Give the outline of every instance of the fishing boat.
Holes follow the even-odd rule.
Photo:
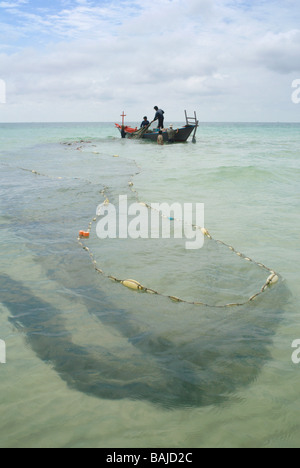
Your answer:
[[[136,139],[142,139],[157,142],[158,134],[159,130],[157,129],[152,130],[149,128],[140,129],[131,127],[124,124],[124,119],[125,115],[123,111],[122,118],[123,116],[123,121],[122,125],[116,123],[115,125],[118,130],[122,133],[122,127],[124,130],[125,138]],[[186,142],[193,132],[193,142],[196,142],[196,134],[199,123],[195,111],[193,117],[188,117],[185,110],[186,125],[176,129],[174,128],[175,133],[174,138],[174,142]],[[163,129],[162,135],[165,142],[169,142],[169,138],[167,129]]]

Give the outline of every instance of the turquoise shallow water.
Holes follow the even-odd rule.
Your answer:
[[[300,337],[298,314],[299,294],[299,173],[300,124],[201,124],[196,143],[159,146],[141,141],[121,140],[113,124],[0,124],[0,200],[1,251],[0,272],[0,339],[6,340],[7,364],[0,364],[0,447],[252,447],[299,446],[299,408],[298,387],[300,367],[292,363],[292,342]],[[255,301],[240,308],[219,308],[176,304],[163,297],[132,292],[96,273],[88,254],[77,244],[78,231],[87,228],[103,198],[103,190],[113,204],[120,195],[127,195],[130,203],[137,200],[127,184],[132,180],[141,200],[148,202],[205,203],[205,225],[212,235],[280,274],[280,282]],[[93,226],[90,239],[86,242],[98,264],[107,274],[122,278],[132,278],[163,293],[215,305],[245,301],[265,283],[268,273],[231,253],[228,248],[207,240],[201,250],[187,251],[178,239],[99,240]]]

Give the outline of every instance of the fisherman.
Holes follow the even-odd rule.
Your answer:
[[[157,143],[160,145],[164,145],[164,141],[163,134],[162,130],[159,130],[159,134],[157,139]]]
[[[121,135],[122,139],[125,139],[126,137],[125,126],[123,125],[121,129]]]
[[[158,127],[159,129],[163,129],[164,127],[164,111],[156,106],[155,105],[154,109],[156,112],[154,119],[151,123],[156,122],[154,121],[158,120]]]
[[[167,130],[168,138],[168,142],[170,143],[174,143],[175,141],[175,135],[179,132],[178,128],[176,132],[173,128],[173,125],[171,124]]]
[[[142,128],[149,125],[150,123],[148,120],[147,116],[146,115],[143,119],[143,123],[142,121],[140,128]]]

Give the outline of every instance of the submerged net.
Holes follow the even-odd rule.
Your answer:
[[[168,241],[168,247],[164,244],[160,253],[157,245],[154,247],[158,254],[154,265],[161,275],[157,275],[157,280],[147,281],[152,276],[151,272],[147,276],[147,265],[145,261],[145,255],[153,263],[151,255],[153,245],[142,239],[134,241],[133,245],[122,240],[122,244],[114,242],[101,243],[101,253],[97,252],[97,244],[87,246],[82,236],[78,238],[79,244],[89,255],[96,272],[107,278],[132,290],[168,298],[173,301],[199,306],[223,308],[244,306],[254,301],[280,280],[280,275],[262,263],[256,261],[237,250],[232,246],[220,240],[216,239],[203,227],[193,225],[193,228],[200,230],[207,241],[206,248],[201,251],[199,258],[189,258],[195,266],[180,271],[177,264],[182,262],[182,246]],[[128,182],[129,188],[137,202],[151,212],[154,208],[141,200],[132,180]],[[129,265],[121,257],[122,250],[128,254],[132,248],[131,258],[135,258],[134,265]],[[91,233],[92,227],[103,213],[101,209],[90,223],[87,232]],[[105,200],[103,204],[99,206],[104,208],[110,205],[106,188],[101,192]],[[169,259],[166,264],[166,250],[169,250]],[[107,260],[103,251],[103,245],[108,255]],[[191,257],[191,253],[185,253],[184,258]],[[174,258],[174,250],[178,254]],[[194,279],[187,282],[186,278]],[[164,214],[160,213],[161,217],[165,218]],[[177,256],[181,256],[179,262]],[[134,277],[139,280],[130,279]],[[112,262],[113,257],[116,261]]]
[[[122,240],[122,244],[117,242],[102,242],[100,253],[97,240],[90,239],[92,228],[99,219],[100,213],[89,223],[87,231],[81,231],[78,241],[80,246],[88,253],[96,272],[113,281],[133,290],[168,298],[175,302],[180,302],[199,306],[216,307],[238,307],[251,303],[266,292],[273,285],[279,282],[280,275],[262,263],[256,261],[237,250],[232,246],[220,240],[214,238],[203,226],[193,226],[202,232],[206,239],[205,249],[195,256],[192,252],[186,253],[178,243],[168,241],[167,247],[159,242],[155,246],[144,240],[135,240],[134,245]],[[133,180],[136,172],[128,183],[129,190],[138,203],[152,211],[153,207],[142,201],[134,185]],[[120,254],[116,255],[116,250],[112,251],[110,256],[110,249],[119,249],[131,254],[131,258],[135,258],[135,262],[131,265],[126,264],[126,260],[122,261]],[[55,180],[62,180],[62,177],[51,177],[33,170],[18,168],[36,176],[40,176]],[[150,270],[148,275],[145,257],[150,260],[149,267],[154,266],[161,274],[154,278]],[[105,207],[110,205],[108,187],[100,192],[105,200],[101,206]],[[153,248],[157,249],[157,256],[155,260],[151,256]],[[146,132],[146,127],[136,132],[140,135]],[[186,268],[180,264],[187,259]],[[90,241],[87,246],[84,236]],[[108,255],[108,259],[105,258],[105,251]],[[167,254],[170,256],[166,263]]]
[[[141,139],[148,130],[150,128],[151,124],[150,122],[147,126],[142,127],[138,130],[136,132],[132,133],[132,139]]]
[[[103,399],[150,403],[150,408],[160,404],[165,412],[182,407],[189,411],[193,408],[219,404],[229,399],[234,402],[243,387],[257,381],[259,373],[271,357],[272,341],[287,299],[282,290],[274,295],[261,292],[271,271],[207,235],[204,249],[195,252],[178,249],[176,241],[114,240],[100,241],[92,232],[89,241],[79,240],[84,250],[77,252],[72,237],[72,233],[90,221],[88,213],[93,200],[99,198],[99,176],[86,175],[90,180],[83,180],[73,165],[71,175],[68,164],[58,178],[56,170],[47,175],[47,169],[39,163],[38,167],[30,169],[20,168],[25,176],[22,180],[22,192],[14,190],[7,182],[7,172],[3,170],[3,187],[8,195],[3,198],[6,216],[1,219],[5,238],[10,232],[5,225],[10,219],[17,236],[11,247],[14,257],[26,242],[26,256],[34,259],[33,269],[27,279],[19,282],[2,273],[1,278],[1,301],[10,312],[11,318],[38,357],[51,364],[59,376],[74,390]],[[122,187],[128,183],[130,198],[141,201],[132,177],[137,168],[129,169],[127,158],[108,159],[102,158],[102,187],[110,186],[101,191],[103,199],[110,198],[114,204]],[[248,301],[256,292],[262,295],[257,307],[249,307],[246,313],[231,313],[231,309],[206,309],[171,303],[180,298],[195,304],[199,301],[217,306]],[[32,210],[31,197],[19,203],[19,195],[28,193],[28,185],[35,190],[39,201]],[[11,264],[12,277],[17,275],[17,269]],[[139,292],[127,293],[124,286]],[[4,266],[9,254],[5,247]],[[16,200],[14,212],[12,217],[12,200]],[[89,229],[95,226],[97,219],[90,222]],[[152,268],[157,269],[157,278],[153,277]],[[121,175],[114,169],[119,165]],[[18,188],[19,180],[17,176],[15,183]],[[93,162],[100,158],[91,156]],[[14,170],[9,181],[15,177]],[[135,278],[139,283],[128,279]]]

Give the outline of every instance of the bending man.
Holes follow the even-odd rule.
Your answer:
[[[159,129],[163,129],[164,127],[164,111],[156,106],[153,108],[157,111],[156,112],[154,119],[152,123],[157,120],[158,120],[158,127]]]

